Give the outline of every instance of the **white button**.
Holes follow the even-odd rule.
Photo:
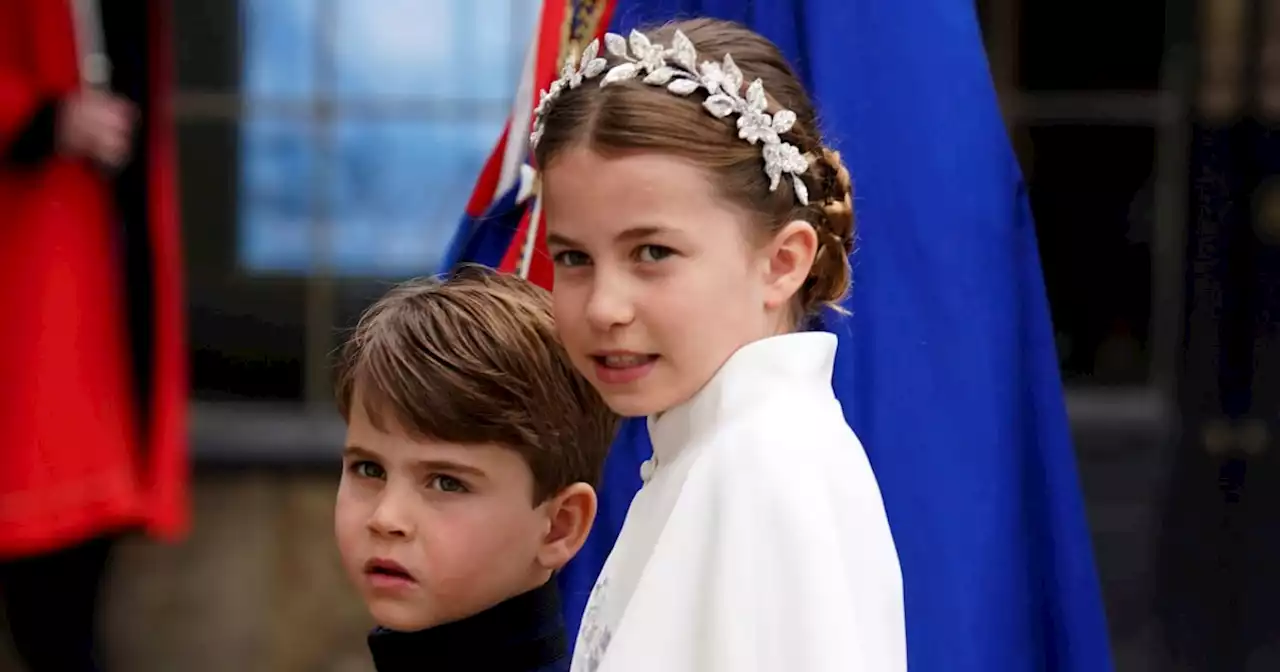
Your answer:
[[[643,462],[640,467],[640,476],[643,482],[647,483],[652,477],[656,468],[655,462],[652,458]]]

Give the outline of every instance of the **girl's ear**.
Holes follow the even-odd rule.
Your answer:
[[[813,226],[804,220],[794,220],[778,230],[766,248],[765,305],[770,310],[785,309],[800,290],[810,274],[818,246],[817,234]]]
[[[537,562],[546,570],[555,571],[560,569],[572,559],[584,544],[593,524],[597,508],[597,499],[595,491],[589,484],[580,482],[567,486],[544,504],[549,524],[537,556]]]

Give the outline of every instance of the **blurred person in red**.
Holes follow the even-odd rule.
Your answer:
[[[187,526],[186,403],[187,390],[179,244],[174,185],[172,129],[168,114],[169,75],[161,2],[129,0],[0,0],[0,313],[7,326],[0,334],[0,430],[6,445],[0,452],[0,590],[16,650],[32,672],[100,670],[94,643],[99,586],[113,541],[129,531],[144,530],[163,539],[177,539]]]

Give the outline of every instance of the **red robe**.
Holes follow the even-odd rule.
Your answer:
[[[172,122],[169,109],[170,55],[157,37],[168,38],[163,2],[140,2],[137,35],[149,35],[146,60],[138,68],[143,111],[134,204],[128,205],[116,187],[116,178],[88,161],[49,153],[25,165],[3,158],[8,151],[16,156],[43,114],[50,133],[52,102],[79,87],[80,77],[70,0],[0,0],[0,313],[7,322],[0,339],[0,559],[42,553],[119,530],[141,528],[168,540],[183,534],[187,525],[187,380],[179,233],[176,204]],[[143,292],[125,290],[138,267],[126,268],[123,238],[132,237],[130,264],[144,264],[148,280]],[[136,215],[132,233],[122,236],[121,213],[129,206]],[[145,322],[132,321],[131,302],[145,302]],[[146,357],[131,356],[131,342],[144,336]]]

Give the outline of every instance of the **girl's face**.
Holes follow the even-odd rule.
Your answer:
[[[591,381],[614,411],[627,416],[651,415],[682,403],[695,394],[739,347],[784,330],[786,296],[780,299],[775,244],[757,245],[749,236],[752,224],[746,214],[721,200],[701,169],[681,158],[657,154],[633,154],[608,159],[587,149],[570,149],[553,160],[543,176],[548,249],[555,263],[553,296],[557,327],[576,367]]]

